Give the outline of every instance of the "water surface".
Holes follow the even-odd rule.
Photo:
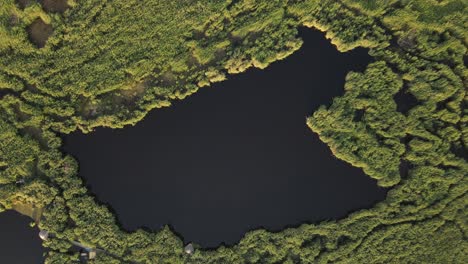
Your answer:
[[[335,158],[329,149],[306,125],[306,117],[323,104],[330,104],[333,97],[342,95],[346,72],[351,70],[362,71],[371,60],[365,49],[359,49],[346,53],[339,53],[319,31],[301,30],[301,36],[306,42],[300,50],[283,61],[277,62],[264,70],[251,70],[231,77],[226,81],[201,90],[194,95],[167,108],[153,111],[141,122],[135,126],[117,130],[99,128],[93,134],[84,135],[78,132],[65,137],[65,149],[80,161],[80,174],[100,201],[110,204],[117,214],[120,224],[130,231],[142,226],[157,230],[167,223],[187,241],[193,241],[207,247],[217,246],[221,243],[231,244],[237,242],[246,231],[261,227],[275,231],[302,223],[345,217],[351,211],[368,207],[385,198],[385,191],[359,169]]]
[[[44,250],[41,244],[42,242],[38,235],[39,231],[38,228],[31,228],[29,225],[33,220],[14,211],[8,211],[0,214],[0,263],[11,264],[32,264],[43,263],[43,259],[42,255]]]

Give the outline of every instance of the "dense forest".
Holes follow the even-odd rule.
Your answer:
[[[303,263],[468,263],[467,225],[468,151],[467,43],[468,3],[463,0],[176,0],[167,1],[147,0],[41,0],[0,0],[0,211],[15,209],[34,218],[37,226],[56,235],[42,244],[47,248],[46,263],[71,263],[79,258],[66,241],[77,241],[89,247],[104,249],[108,254],[99,254],[93,263]],[[182,240],[167,227],[151,232],[140,230],[130,233],[119,228],[114,215],[88,192],[78,174],[78,162],[61,150],[61,135],[77,130],[88,132],[99,126],[118,128],[137,123],[152,109],[170,106],[172,101],[182,99],[212,83],[222,81],[251,67],[262,68],[293,53],[303,45],[296,29],[302,26],[323,31],[337,49],[344,52],[359,47],[368,48],[375,61],[362,72],[349,72],[343,94],[327,106],[320,107],[307,121],[308,126],[327,143],[336,157],[362,169],[380,185],[391,188],[386,199],[371,209],[354,212],[344,219],[300,226],[273,233],[263,230],[250,231],[237,245],[207,250],[196,247],[194,254],[185,254]]]

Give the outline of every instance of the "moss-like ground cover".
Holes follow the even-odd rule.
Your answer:
[[[467,77],[467,2],[462,0],[271,0],[267,1],[241,0],[175,0],[171,1],[143,0],[116,1],[112,0],[66,1],[0,0],[0,211],[20,206],[43,209],[40,227],[57,235],[58,239],[50,239],[43,244],[48,248],[46,263],[71,263],[77,259],[77,253],[68,252],[70,245],[64,240],[74,240],[91,247],[102,248],[121,259],[142,263],[467,263],[467,146],[468,142]],[[184,254],[181,240],[168,228],[153,233],[142,230],[131,233],[119,229],[114,216],[88,193],[77,173],[78,163],[61,151],[60,134],[80,130],[88,132],[99,126],[118,128],[138,122],[152,109],[169,106],[173,100],[181,99],[214,82],[223,81],[228,74],[240,73],[251,67],[265,68],[272,62],[285,58],[302,45],[296,30],[300,25],[323,30],[341,52],[360,47],[368,48],[375,61],[363,72],[348,73],[343,97],[335,98],[330,107],[321,107],[307,120],[308,124],[332,150],[337,157],[363,169],[382,186],[391,187],[387,199],[371,209],[353,213],[344,219],[300,226],[275,233],[259,230],[247,233],[237,246],[195,251],[193,255]],[[398,99],[402,95],[416,98],[413,108],[400,112]],[[120,263],[119,258],[99,253],[93,263]]]

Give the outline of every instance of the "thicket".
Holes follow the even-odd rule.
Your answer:
[[[191,0],[157,1],[153,0],[105,1],[55,1],[0,0],[0,211],[19,205],[44,209],[40,227],[58,236],[43,243],[48,249],[46,263],[70,263],[78,258],[65,240],[79,241],[87,246],[101,248],[123,259],[143,263],[467,263],[467,189],[468,99],[466,94],[467,78],[467,3],[462,0],[341,0],[199,1]],[[209,250],[197,249],[193,255],[184,254],[181,240],[167,227],[153,233],[142,230],[130,233],[120,230],[111,212],[88,193],[79,176],[77,161],[60,151],[60,134],[80,130],[90,132],[97,126],[121,127],[138,122],[152,109],[169,106],[173,100],[182,99],[203,87],[253,67],[264,68],[298,50],[303,43],[297,35],[299,25],[323,30],[340,52],[364,46],[376,60],[363,72],[348,73],[343,96],[334,99],[329,107],[322,106],[306,122],[328,144],[336,156],[362,169],[382,186],[391,187],[386,200],[371,209],[356,212],[341,220],[304,225],[274,233],[263,230],[250,231],[237,245]],[[409,111],[399,112],[398,94],[415,97],[416,103]],[[93,263],[120,263],[116,258],[101,253]],[[31,32],[36,21],[49,25],[39,32]],[[37,44],[37,34],[46,40],[42,46]]]

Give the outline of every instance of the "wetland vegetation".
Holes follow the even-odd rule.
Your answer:
[[[185,1],[136,1],[66,1],[67,9],[58,3],[48,7],[45,2],[0,0],[0,211],[11,209],[18,205],[41,209],[42,215],[38,227],[58,235],[42,243],[47,249],[45,263],[70,263],[77,259],[64,239],[103,249],[126,260],[149,263],[467,263],[466,217],[468,117],[466,90],[468,72],[464,63],[467,51],[467,3],[462,0],[368,0]],[[206,86],[253,67],[263,69],[273,62],[286,58],[301,47],[302,41],[296,32],[300,25],[322,30],[339,51],[348,51],[359,47],[368,48],[375,61],[364,70],[347,74],[343,95],[334,98],[331,105],[322,106],[307,119],[307,124],[329,147],[336,157],[362,169],[381,186],[390,188],[386,199],[372,208],[355,212],[342,219],[303,225],[273,233],[262,229],[248,232],[237,245],[206,250],[197,248],[192,255],[184,254],[182,240],[167,227],[157,232],[141,230],[126,233],[116,223],[115,216],[89,193],[78,173],[78,161],[62,151],[61,135],[78,130],[88,133],[99,127],[120,128],[138,123],[151,109],[166,107]],[[395,100],[402,89],[415,98],[410,109],[401,110]],[[34,38],[31,30],[34,23],[50,25],[47,38]],[[120,263],[120,259],[99,254],[93,263]]]

